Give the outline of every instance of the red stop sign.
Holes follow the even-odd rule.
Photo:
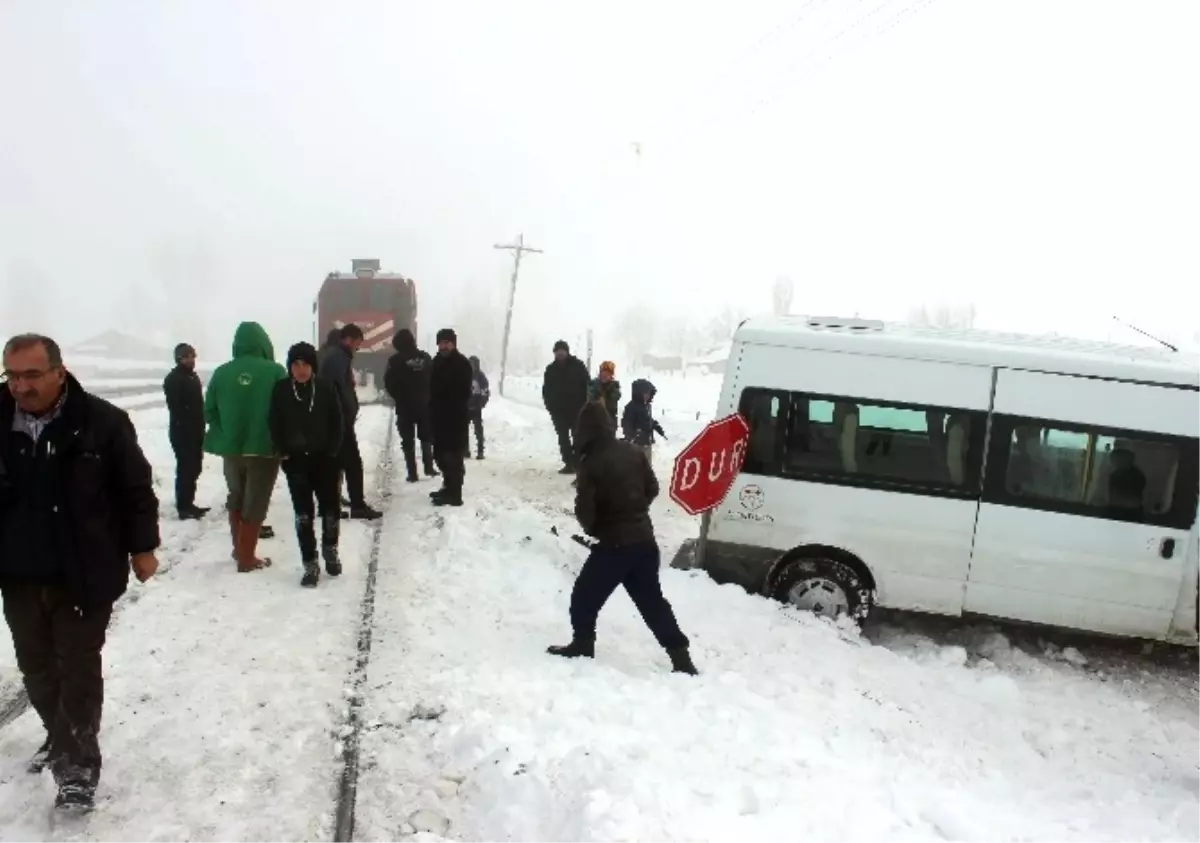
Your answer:
[[[670,485],[670,497],[689,514],[696,515],[717,507],[725,498],[742,466],[749,437],[749,427],[741,415],[734,414],[725,418],[709,423],[694,440],[679,453],[675,460]]]

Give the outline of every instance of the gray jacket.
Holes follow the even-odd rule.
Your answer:
[[[357,417],[359,407],[352,363],[352,355],[339,344],[325,346],[318,352],[318,375],[333,384],[341,402],[343,417],[347,425],[351,425]]]

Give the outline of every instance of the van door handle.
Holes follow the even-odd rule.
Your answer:
[[[1160,544],[1160,554],[1163,559],[1171,559],[1174,553],[1176,542],[1175,538],[1164,538]]]

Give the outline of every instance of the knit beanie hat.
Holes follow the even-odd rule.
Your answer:
[[[310,344],[306,342],[299,342],[289,348],[287,355],[287,366],[289,373],[293,363],[299,360],[308,363],[315,373],[318,367],[317,352],[315,348]]]
[[[176,363],[180,362],[184,357],[193,356],[196,354],[194,347],[187,343],[179,343],[174,350],[174,359]]]
[[[556,354],[559,350],[570,354],[570,349],[568,343],[563,340],[558,340],[555,344],[553,349]]]
[[[436,339],[436,343],[449,342],[456,344],[457,346],[457,337],[455,331],[449,328],[443,328],[437,332]]]
[[[615,375],[615,363],[611,361],[605,361],[600,364],[599,369],[600,372],[607,372],[611,375]]]

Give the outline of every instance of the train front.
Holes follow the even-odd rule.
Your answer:
[[[414,282],[398,274],[380,272],[378,259],[355,259],[351,274],[330,273],[322,285],[316,304],[316,340],[323,344],[330,332],[352,322],[364,332],[364,341],[353,361],[360,403],[372,403],[386,399],[383,380],[386,363],[393,351],[392,340],[396,332],[404,327],[416,333],[416,299]]]

